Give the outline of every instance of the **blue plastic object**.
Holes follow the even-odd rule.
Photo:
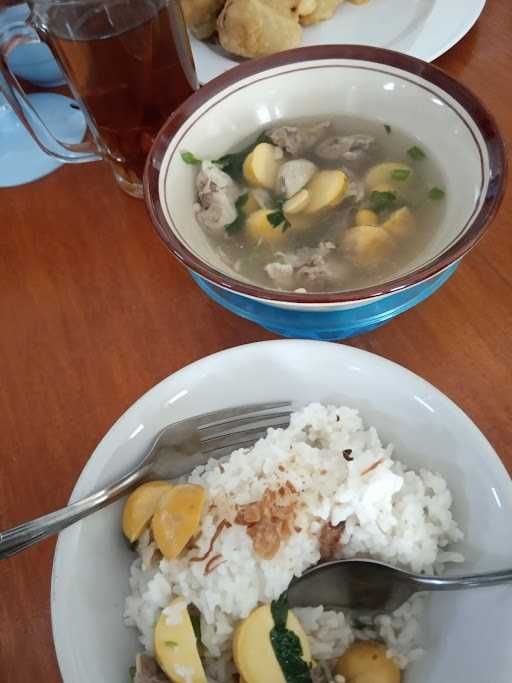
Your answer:
[[[14,48],[8,59],[9,65],[16,75],[40,87],[54,87],[64,85],[66,81],[60,68],[46,45],[42,43],[31,43],[29,44],[23,44]]]
[[[280,308],[266,303],[259,302],[223,289],[210,283],[195,273],[191,272],[192,277],[206,294],[217,303],[234,313],[260,325],[270,331],[284,337],[334,341],[345,339],[372,331],[426,299],[441,287],[456,270],[458,262],[436,277],[375,302],[348,309],[333,311],[317,311],[307,312]]]
[[[45,87],[52,87],[64,85],[66,81],[60,68],[49,49],[44,43],[34,42],[17,46],[12,50],[8,58],[9,66],[17,76],[21,77],[38,86]],[[0,24],[7,25],[24,21],[28,18],[30,11],[28,5],[23,3],[4,9],[0,15]]]
[[[20,185],[36,180],[49,174],[61,166],[63,162],[47,155],[40,149],[11,109],[0,91],[0,188]],[[57,138],[67,143],[80,143],[85,135],[86,125],[85,120],[77,104],[70,98],[55,94],[39,93],[27,96],[31,103],[47,126]]]

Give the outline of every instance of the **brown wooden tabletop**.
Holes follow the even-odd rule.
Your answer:
[[[117,190],[106,164],[67,166],[39,182],[0,192],[0,530],[64,505],[77,478],[98,441],[122,412],[152,385],[184,365],[221,349],[273,337],[262,329],[227,312],[206,297],[164,247],[153,230],[143,204]],[[498,215],[484,240],[464,261],[453,278],[433,297],[378,331],[346,342],[396,361],[429,380],[460,405],[481,428],[512,473],[512,193],[508,189]],[[47,541],[13,558],[0,562],[0,679],[1,683],[60,682],[50,626],[50,582],[54,541]],[[512,68],[512,6],[508,0],[488,0],[484,13],[470,34],[436,63],[476,92],[496,117],[507,144],[512,138],[510,75]]]

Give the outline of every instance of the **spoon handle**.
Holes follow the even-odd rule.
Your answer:
[[[418,576],[414,582],[424,590],[438,591],[445,590],[459,590],[483,587],[487,587],[512,582],[512,569],[467,576],[443,577],[426,577]]]
[[[129,473],[113,484],[63,508],[12,528],[0,533],[0,559],[6,559],[24,550],[34,544],[62,530],[86,516],[110,504],[129,491],[148,473],[144,467]]]

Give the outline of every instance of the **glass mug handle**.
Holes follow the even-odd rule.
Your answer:
[[[9,104],[38,146],[47,154],[60,160],[70,163],[80,163],[99,160],[103,158],[94,144],[89,142],[70,144],[56,138],[33,107],[8,64],[7,59],[11,51],[16,47],[22,44],[41,42],[36,32],[27,23],[16,21],[0,27],[0,93],[2,91]]]

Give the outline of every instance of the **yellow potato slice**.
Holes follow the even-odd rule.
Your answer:
[[[277,245],[287,241],[287,234],[283,232],[281,227],[274,227],[268,220],[267,216],[276,210],[274,209],[260,209],[249,215],[246,221],[246,234],[252,241],[257,242],[261,241],[271,245]]]
[[[198,651],[196,638],[185,600],[180,597],[171,602],[167,611],[163,611],[155,627],[154,638],[154,646],[157,662],[172,682],[177,683],[206,683],[206,677]]]
[[[355,217],[356,225],[359,226],[363,225],[372,226],[377,226],[379,222],[378,217],[376,213],[370,210],[366,209],[362,209],[357,212]]]
[[[391,187],[403,190],[410,187],[414,180],[414,173],[409,165],[399,162],[384,162],[374,166],[366,173],[365,181],[366,185],[369,190],[375,190],[380,185],[390,185]],[[392,175],[395,170],[399,171],[408,172],[407,178],[403,180],[397,180],[393,179]]]
[[[348,258],[357,266],[366,269],[372,269],[382,264],[389,256],[393,251],[395,247],[395,241],[391,235],[380,227],[368,226],[358,226],[350,229],[342,234],[341,239],[341,245]]]
[[[286,683],[279,663],[275,656],[270,637],[270,632],[274,626],[270,605],[265,605],[255,609],[249,616],[238,625],[235,631],[233,642],[233,649],[234,661],[241,676],[246,683]],[[300,640],[302,648],[303,658],[308,663],[312,661],[308,640],[302,626],[290,609],[287,619],[287,628],[296,633]]]
[[[304,211],[308,214],[316,213],[322,210],[333,207],[341,202],[348,188],[348,179],[345,173],[340,170],[325,170],[317,173],[308,184],[307,189],[310,195],[310,200],[308,205]]]
[[[155,542],[165,558],[170,559],[177,558],[190,539],[194,536],[199,527],[201,515],[206,496],[203,487],[191,484],[181,484],[175,486],[162,496],[158,502],[156,510],[153,516],[151,526]]]
[[[293,215],[302,212],[308,205],[310,201],[310,193],[307,189],[303,189],[294,195],[284,203],[283,208],[284,213],[288,215]]]
[[[406,237],[414,232],[416,228],[416,223],[415,216],[408,207],[402,207],[391,214],[390,217],[380,226],[394,237],[399,238]]]
[[[247,181],[249,183],[254,186],[258,186],[258,182],[252,170],[252,165],[253,157],[251,152],[245,159],[243,165],[243,173],[244,177]]]
[[[243,213],[247,216],[256,211],[260,208],[260,205],[256,199],[252,190],[248,192],[248,197],[245,203],[242,208]]]
[[[400,683],[401,675],[399,667],[392,658],[387,657],[386,648],[383,644],[372,641],[355,641],[338,660],[335,667],[335,672],[345,678],[347,683]]]
[[[158,501],[164,493],[173,487],[167,482],[163,481],[152,481],[141,485],[130,494],[125,504],[123,512],[122,524],[123,532],[131,543],[137,540],[151,520],[157,506]]]
[[[287,217],[291,226],[289,230],[291,236],[298,231],[303,231],[309,229],[312,225],[314,219],[310,216],[301,213],[288,216]]]
[[[250,155],[245,160],[243,166],[243,172],[246,179],[251,185],[268,189],[273,189],[282,160],[276,158],[276,148],[272,145],[268,143],[259,143]]]

